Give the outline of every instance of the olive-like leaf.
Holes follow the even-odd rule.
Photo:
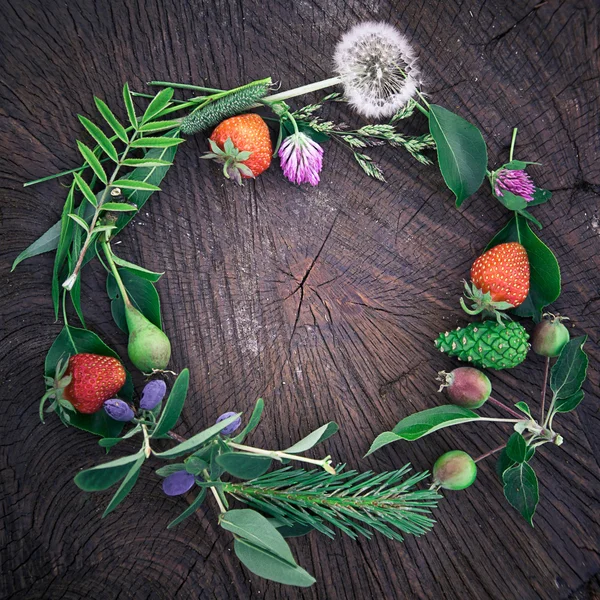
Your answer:
[[[122,502],[134,486],[138,479],[141,467],[146,459],[145,455],[141,452],[136,462],[131,467],[127,473],[120,486],[102,515],[102,519],[109,514]]]
[[[431,134],[436,143],[439,167],[446,184],[454,193],[456,197],[456,206],[459,207],[465,199],[477,191],[485,178],[487,167],[487,150],[485,142],[479,129],[461,117],[438,105],[432,104],[429,107],[429,125]]]
[[[272,463],[272,458],[255,454],[242,452],[232,452],[219,455],[216,459],[217,463],[226,471],[235,477],[246,480],[253,479],[262,475],[267,472]]]
[[[107,489],[125,477],[132,467],[140,458],[144,458],[143,452],[141,451],[133,455],[129,455],[91,468],[80,472],[75,476],[74,480],[77,486],[85,492],[98,491]]]
[[[179,418],[184,405],[189,385],[189,371],[186,367],[178,376],[172,388],[160,418],[153,432],[152,437],[159,437],[169,432],[176,424]]]
[[[193,514],[201,505],[206,497],[207,492],[206,488],[201,489],[196,497],[187,509],[185,510],[177,517],[167,525],[167,529],[170,529],[183,521]]]
[[[284,451],[284,452],[292,454],[305,452],[321,442],[335,434],[339,429],[338,425],[334,422],[329,422],[319,428]]]
[[[264,402],[262,398],[258,398],[250,418],[247,424],[244,428],[232,441],[241,444],[244,440],[256,427],[259,423],[264,407]]]

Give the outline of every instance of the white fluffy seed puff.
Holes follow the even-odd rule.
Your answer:
[[[394,27],[382,22],[365,22],[354,27],[345,34],[337,45],[334,57],[336,71],[342,80],[348,101],[358,112],[368,118],[390,117],[416,93],[419,82],[419,71],[416,65],[416,56],[406,38]]]

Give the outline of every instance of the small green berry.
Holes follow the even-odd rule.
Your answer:
[[[568,342],[571,337],[567,328],[561,321],[567,318],[546,313],[541,322],[537,324],[532,334],[532,348],[536,354],[547,357],[555,357],[559,355],[563,348]]]
[[[471,367],[461,367],[455,369],[449,373],[442,371],[438,373],[437,379],[443,382],[438,391],[441,392],[444,388],[452,403],[458,406],[470,409],[475,409],[480,407],[486,402],[490,395],[492,390],[492,386],[490,380],[483,372]]]
[[[477,470],[475,461],[464,451],[454,450],[444,454],[434,463],[433,472],[434,483],[440,487],[450,490],[461,490],[467,488],[475,481]]]

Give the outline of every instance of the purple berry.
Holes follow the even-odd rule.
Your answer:
[[[547,357],[555,357],[559,355],[564,347],[569,342],[570,336],[569,331],[561,321],[568,318],[553,315],[549,313],[545,313],[543,319],[536,326],[531,336],[532,348],[536,354]]]
[[[104,410],[112,419],[125,422],[130,421],[134,418],[134,413],[131,407],[125,402],[119,399],[109,399],[104,402]]]
[[[229,435],[233,433],[240,427],[241,423],[241,418],[239,417],[220,431],[225,435]],[[238,413],[232,412],[227,412],[218,417],[216,422],[218,423],[228,418],[236,415]]]
[[[490,380],[483,372],[471,367],[461,367],[455,369],[449,373],[443,371],[439,372],[437,379],[443,382],[439,389],[440,393],[445,388],[447,394],[453,404],[470,409],[480,408],[487,400],[491,394],[492,388]]]
[[[140,408],[147,410],[153,410],[163,399],[166,393],[167,386],[163,380],[157,379],[151,381],[145,385],[142,392],[142,396],[140,402]]]
[[[162,483],[162,487],[165,494],[169,496],[177,496],[185,493],[191,489],[195,482],[195,476],[184,470],[182,471],[178,471],[165,478]]]
[[[444,453],[435,463],[433,469],[433,477],[436,484],[445,489],[452,490],[461,490],[470,486],[476,480],[477,469],[475,461],[466,453],[459,450]]]

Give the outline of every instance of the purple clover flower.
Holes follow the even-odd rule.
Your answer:
[[[500,169],[497,173],[495,179],[495,195],[499,197],[503,196],[503,189],[523,198],[527,202],[533,201],[533,195],[535,191],[535,186],[529,175],[523,170],[518,170]]]
[[[106,413],[114,420],[124,422],[131,421],[134,417],[134,413],[131,407],[127,403],[120,399],[110,399],[105,401],[103,405]]]
[[[290,135],[284,140],[279,149],[278,153],[282,169],[285,177],[290,181],[297,184],[308,183],[315,187],[320,181],[319,174],[322,168],[322,163],[323,151],[322,147],[301,131]]]
[[[220,431],[225,435],[229,435],[233,433],[240,427],[241,423],[241,418],[239,417]],[[227,412],[218,417],[216,424],[228,418],[237,414],[238,413],[232,412]]]
[[[142,392],[142,396],[140,402],[140,408],[147,410],[153,410],[163,399],[166,393],[167,386],[163,380],[156,379],[151,381],[145,385]]]
[[[164,493],[169,496],[176,496],[184,494],[192,488],[195,482],[195,476],[184,470],[181,470],[171,474],[164,479],[162,483],[162,488]]]

